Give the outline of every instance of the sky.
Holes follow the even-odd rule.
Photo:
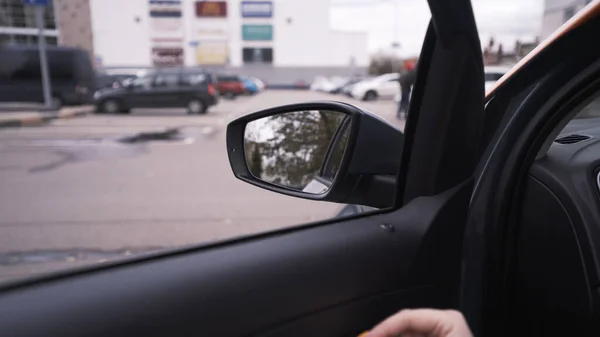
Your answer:
[[[402,56],[415,56],[419,54],[430,15],[426,0],[331,0],[331,25],[333,29],[343,31],[366,31],[369,36],[369,51],[373,53],[383,49],[388,49],[394,39],[394,33],[401,44],[397,53]],[[516,38],[525,41],[533,41],[536,35],[540,35],[544,0],[472,0],[475,16],[480,34],[480,38],[485,45],[492,35],[498,43],[502,43],[505,51],[513,49]]]

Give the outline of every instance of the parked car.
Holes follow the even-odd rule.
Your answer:
[[[258,87],[256,83],[256,82],[249,78],[245,77],[241,77],[244,88],[246,94],[248,94],[252,95],[257,93],[258,91]]]
[[[310,84],[309,89],[313,91],[326,92],[327,92],[335,88],[335,86],[329,78],[322,76],[317,76],[314,81]]]
[[[186,107],[189,114],[205,114],[209,107],[217,104],[219,95],[216,89],[216,83],[212,74],[206,71],[196,69],[174,68],[164,68],[166,69],[151,70],[136,78],[123,81],[123,85],[116,88],[107,88],[97,91],[94,96],[97,112],[116,113],[127,113],[134,108]]]
[[[354,98],[366,101],[376,100],[380,98],[392,98],[400,92],[399,79],[399,74],[395,73],[391,73],[387,74],[381,75],[370,80],[364,81],[357,83],[352,87],[351,96]]]
[[[484,72],[485,88],[486,92],[492,88],[498,80],[508,72],[512,68],[503,66],[487,66],[484,68]]]
[[[350,77],[352,78],[348,78],[341,84],[338,87],[331,91],[331,93],[338,94],[343,94],[345,95],[350,92],[353,85],[360,82],[364,80],[364,78],[360,77]]]
[[[63,105],[72,105],[89,104],[93,102],[93,95],[96,85],[95,71],[86,51],[76,48],[57,46],[48,46],[47,53],[47,59],[50,79],[52,106],[57,108]],[[20,102],[43,103],[44,99],[38,47],[33,45],[5,45],[0,47],[0,102]]]
[[[372,80],[374,78],[372,77],[365,77],[353,83],[348,84],[342,88],[341,93],[346,96],[348,97],[352,97],[352,91],[355,85],[359,85],[358,84],[363,82]]]
[[[128,79],[134,79],[138,76],[134,74],[115,74],[99,73],[96,77],[96,90],[104,89],[109,88],[116,88],[122,86],[124,81]]]
[[[217,75],[217,88],[220,94],[224,97],[229,99],[233,99],[238,96],[245,94],[245,89],[244,85],[243,80],[240,76],[236,75],[225,74]]]
[[[257,81],[253,78],[247,77],[241,77],[245,92],[247,94],[253,95],[257,93],[261,90],[258,85]]]
[[[259,90],[260,91],[261,91],[265,90],[266,86],[264,82],[258,78],[252,77],[251,78],[256,84]]]

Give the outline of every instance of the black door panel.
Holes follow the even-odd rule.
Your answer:
[[[374,326],[384,317],[394,314],[399,308],[414,307],[431,307],[437,305],[442,297],[447,296],[441,289],[434,286],[422,286],[399,290],[367,297],[356,300],[307,315],[259,334],[256,336],[265,337],[286,336],[293,337],[318,336],[329,337],[334,336],[347,337],[355,337]]]
[[[429,279],[421,269],[434,270],[448,263],[446,259],[439,260],[426,253],[429,265],[414,266],[415,257],[423,255],[422,247],[427,245],[421,241],[428,233],[451,223],[464,223],[463,219],[445,206],[453,201],[467,204],[467,188],[453,190],[437,196],[417,199],[402,209],[391,213],[300,229],[206,247],[192,251],[136,263],[131,263],[15,289],[0,294],[0,328],[9,336],[133,336],[181,336],[194,335],[239,336],[257,333],[315,313],[336,319],[327,328],[350,334],[357,328],[366,329],[383,316],[407,306],[453,307],[454,282],[451,278]],[[454,255],[461,249],[460,241],[438,246],[440,255]],[[314,319],[299,320],[294,329],[312,328]],[[357,314],[373,310],[362,319]],[[36,303],[30,307],[21,303]],[[425,289],[432,289],[426,297]]]

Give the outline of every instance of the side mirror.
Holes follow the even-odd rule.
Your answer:
[[[382,208],[393,206],[396,189],[396,177],[399,172],[404,136],[402,132],[378,116],[346,103],[325,101],[296,104],[276,107],[247,115],[230,122],[227,128],[227,147],[229,159],[234,175],[240,180],[271,191],[302,198]]]

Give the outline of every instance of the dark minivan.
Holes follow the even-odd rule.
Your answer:
[[[219,93],[215,86],[216,82],[212,74],[204,70],[196,68],[163,68],[148,71],[134,79],[124,81],[120,87],[99,89],[94,95],[95,103],[98,112],[113,113],[129,113],[132,108],[154,108],[183,107],[187,108],[189,114],[206,114],[208,107],[218,104]]]
[[[57,46],[47,46],[47,53],[48,66],[51,88],[52,106],[57,108],[63,105],[70,105],[91,104],[93,100],[93,95],[95,88],[95,72],[88,54],[83,50],[76,48]],[[16,102],[43,103],[44,99],[38,47],[34,45],[5,45],[0,47],[0,102]]]

